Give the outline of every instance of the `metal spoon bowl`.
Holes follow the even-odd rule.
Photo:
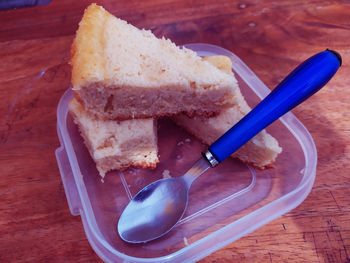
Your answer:
[[[155,181],[138,192],[125,209],[118,223],[118,231],[122,239],[128,242],[137,243],[146,242],[157,238],[169,232],[182,217],[187,207],[189,189],[194,180],[196,179],[210,167],[209,163],[205,159],[201,159],[184,175],[177,178],[168,178]]]

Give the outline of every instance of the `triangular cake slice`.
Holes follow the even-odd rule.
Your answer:
[[[102,177],[109,171],[114,169],[123,170],[132,166],[137,166],[145,168],[154,168],[159,161],[158,158],[157,141],[156,120],[151,118],[147,119],[127,120],[123,121],[105,120],[98,119],[88,113],[80,103],[74,98],[69,104],[69,110],[73,117],[74,121],[78,126],[81,134],[93,160],[95,161],[97,169]]]
[[[185,48],[181,49],[169,40],[156,38],[150,31],[141,30],[114,16],[96,4],[92,4],[86,9],[79,26],[72,48],[72,85],[77,99],[84,104],[88,111],[101,118],[122,120],[136,118],[157,117],[177,114],[181,112],[185,112],[190,115],[203,115],[208,116],[219,112],[223,108],[234,104],[232,96],[237,87],[237,83],[233,75],[219,70],[208,62],[204,61],[192,51]]]
[[[235,92],[235,105],[223,110],[216,116],[209,118],[198,116],[191,118],[184,114],[178,115],[172,118],[177,124],[185,128],[190,133],[199,139],[204,143],[208,145],[212,144],[216,140],[248,113],[251,109],[248,105],[238,87]],[[279,145],[276,139],[264,130],[263,130],[244,145],[233,154],[232,157],[236,158],[257,168],[263,169],[272,167],[275,160],[282,149]],[[232,64],[230,58],[223,56],[215,56],[203,58],[222,70],[232,74]]]

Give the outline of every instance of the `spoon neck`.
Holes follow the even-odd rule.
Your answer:
[[[202,174],[208,169],[211,167],[210,163],[206,159],[202,157],[192,166],[192,168],[187,171],[182,177],[183,179],[186,183],[188,187],[189,188],[193,182],[194,181]]]
[[[200,175],[192,175],[188,173],[186,173],[186,174],[182,176],[183,180],[185,181],[188,188],[190,188],[192,184]]]

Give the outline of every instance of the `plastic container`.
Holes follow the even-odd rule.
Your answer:
[[[288,113],[266,129],[278,140],[283,149],[275,164],[275,168],[263,171],[256,170],[230,158],[225,161],[218,167],[209,171],[196,180],[191,189],[188,208],[184,217],[175,228],[162,238],[143,244],[129,244],[121,240],[116,229],[118,219],[131,197],[148,184],[163,177],[164,170],[168,170],[172,177],[180,176],[189,169],[205,147],[204,145],[167,119],[158,120],[158,129],[160,162],[155,170],[139,169],[134,168],[123,172],[117,171],[108,173],[103,181],[100,177],[79,133],[77,128],[68,112],[68,103],[73,96],[69,88],[62,97],[57,109],[57,129],[61,146],[55,151],[69,207],[73,215],[80,215],[89,241],[96,253],[106,262],[192,262],[198,260],[223,247],[296,207],[305,199],[312,187],[315,177],[317,155],[314,143],[309,133],[292,113]],[[202,56],[223,55],[230,57],[233,63],[233,68],[241,89],[251,107],[255,106],[270,91],[240,59],[230,52],[217,46],[202,44],[185,45]]]

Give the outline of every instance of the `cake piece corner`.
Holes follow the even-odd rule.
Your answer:
[[[74,121],[77,125],[92,158],[95,161],[97,170],[103,178],[109,170],[124,170],[130,167],[155,168],[159,161],[158,156],[157,140],[156,123],[156,119],[144,119],[120,121],[106,120],[98,119],[85,110],[83,106],[75,98],[69,104],[69,110],[73,117]]]

